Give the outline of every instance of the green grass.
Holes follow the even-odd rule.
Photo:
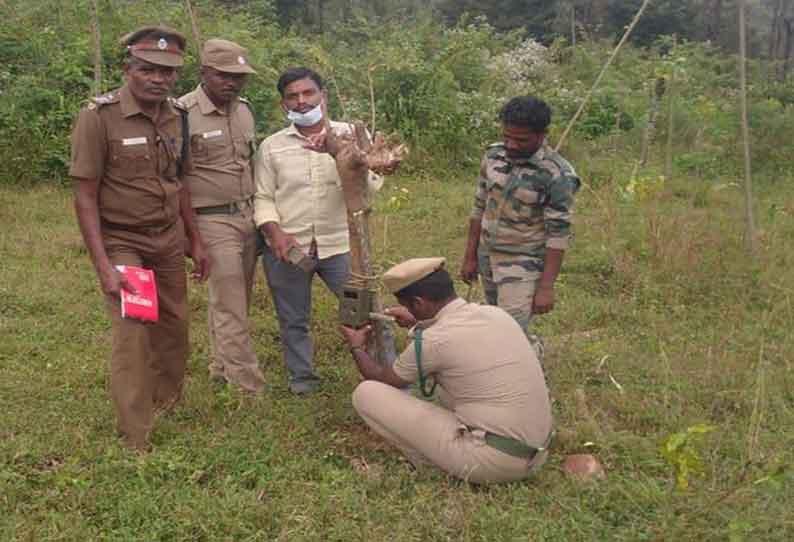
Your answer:
[[[0,189],[0,402],[0,540],[363,540],[368,541],[481,540],[791,540],[794,536],[792,474],[765,478],[780,465],[791,465],[794,446],[793,274],[794,194],[786,178],[762,187],[759,207],[762,252],[753,260],[743,250],[741,192],[736,187],[677,181],[641,203],[618,198],[619,175],[597,160],[581,164],[585,179],[598,180],[579,194],[576,244],[566,257],[555,312],[534,321],[549,345],[546,368],[561,436],[548,463],[534,480],[495,487],[475,488],[433,471],[413,471],[396,451],[368,430],[353,412],[349,396],[359,377],[336,331],[335,304],[321,286],[316,289],[313,328],[323,392],[303,399],[288,394],[273,306],[260,272],[253,315],[255,344],[268,382],[267,392],[255,400],[212,384],[207,376],[206,289],[191,286],[192,352],[184,400],[174,413],[157,421],[152,454],[133,456],[118,445],[106,386],[109,330],[96,280],[73,218],[70,192],[62,188]],[[394,179],[381,196],[373,226],[378,260],[383,267],[410,256],[444,255],[457,272],[474,181],[466,176],[443,178],[428,175]],[[692,477],[688,491],[676,491],[674,472],[658,452],[663,439],[701,422],[716,425],[697,450],[704,464],[703,477]],[[584,484],[564,477],[559,466],[567,453],[594,452],[606,466],[607,480]]]

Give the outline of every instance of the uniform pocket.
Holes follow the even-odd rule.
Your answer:
[[[151,147],[152,143],[145,137],[138,138],[128,138],[120,140],[111,140],[110,145],[111,152],[110,161],[110,166],[114,171],[122,176],[126,178],[149,175],[154,173],[154,158]]]

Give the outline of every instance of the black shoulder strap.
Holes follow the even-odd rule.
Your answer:
[[[180,156],[177,162],[177,177],[181,178],[183,174],[183,166],[189,147],[189,137],[188,114],[186,111],[180,108],[179,110],[181,117],[182,141],[182,146]]]

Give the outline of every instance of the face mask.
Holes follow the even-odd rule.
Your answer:
[[[315,125],[323,119],[322,104],[319,104],[314,108],[304,113],[296,112],[298,111],[289,110],[286,115],[288,119],[296,125],[302,127],[307,127]]]

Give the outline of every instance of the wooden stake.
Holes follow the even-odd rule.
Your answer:
[[[100,23],[98,0],[93,0],[94,15],[93,28],[93,33],[95,45],[94,72],[94,92],[97,97],[102,94],[102,59],[101,46]]]
[[[608,68],[627,39],[640,19],[646,8],[649,4],[651,0],[644,0],[644,1],[626,31],[602,69],[588,93],[583,100],[575,114],[568,124],[560,138],[554,150],[559,151],[564,143],[569,133],[576,122],[585,109]]]
[[[668,119],[664,174],[665,179],[672,178],[673,141],[674,135],[674,121],[675,99],[675,82],[676,68],[675,55],[677,43],[677,35],[673,33],[671,55],[673,62],[670,77],[667,87],[668,101]]]
[[[197,20],[197,18],[192,8],[191,0],[185,0],[186,10],[189,16],[191,23],[191,27],[194,39],[199,56],[200,57],[202,45],[201,37]]]
[[[751,162],[749,140],[749,128],[747,107],[746,70],[746,43],[745,0],[739,0],[737,4],[739,20],[739,64],[741,115],[741,125],[744,155],[745,191],[746,230],[745,235],[747,248],[752,257],[757,254],[757,244],[755,223],[753,207],[753,195],[751,171]]]

